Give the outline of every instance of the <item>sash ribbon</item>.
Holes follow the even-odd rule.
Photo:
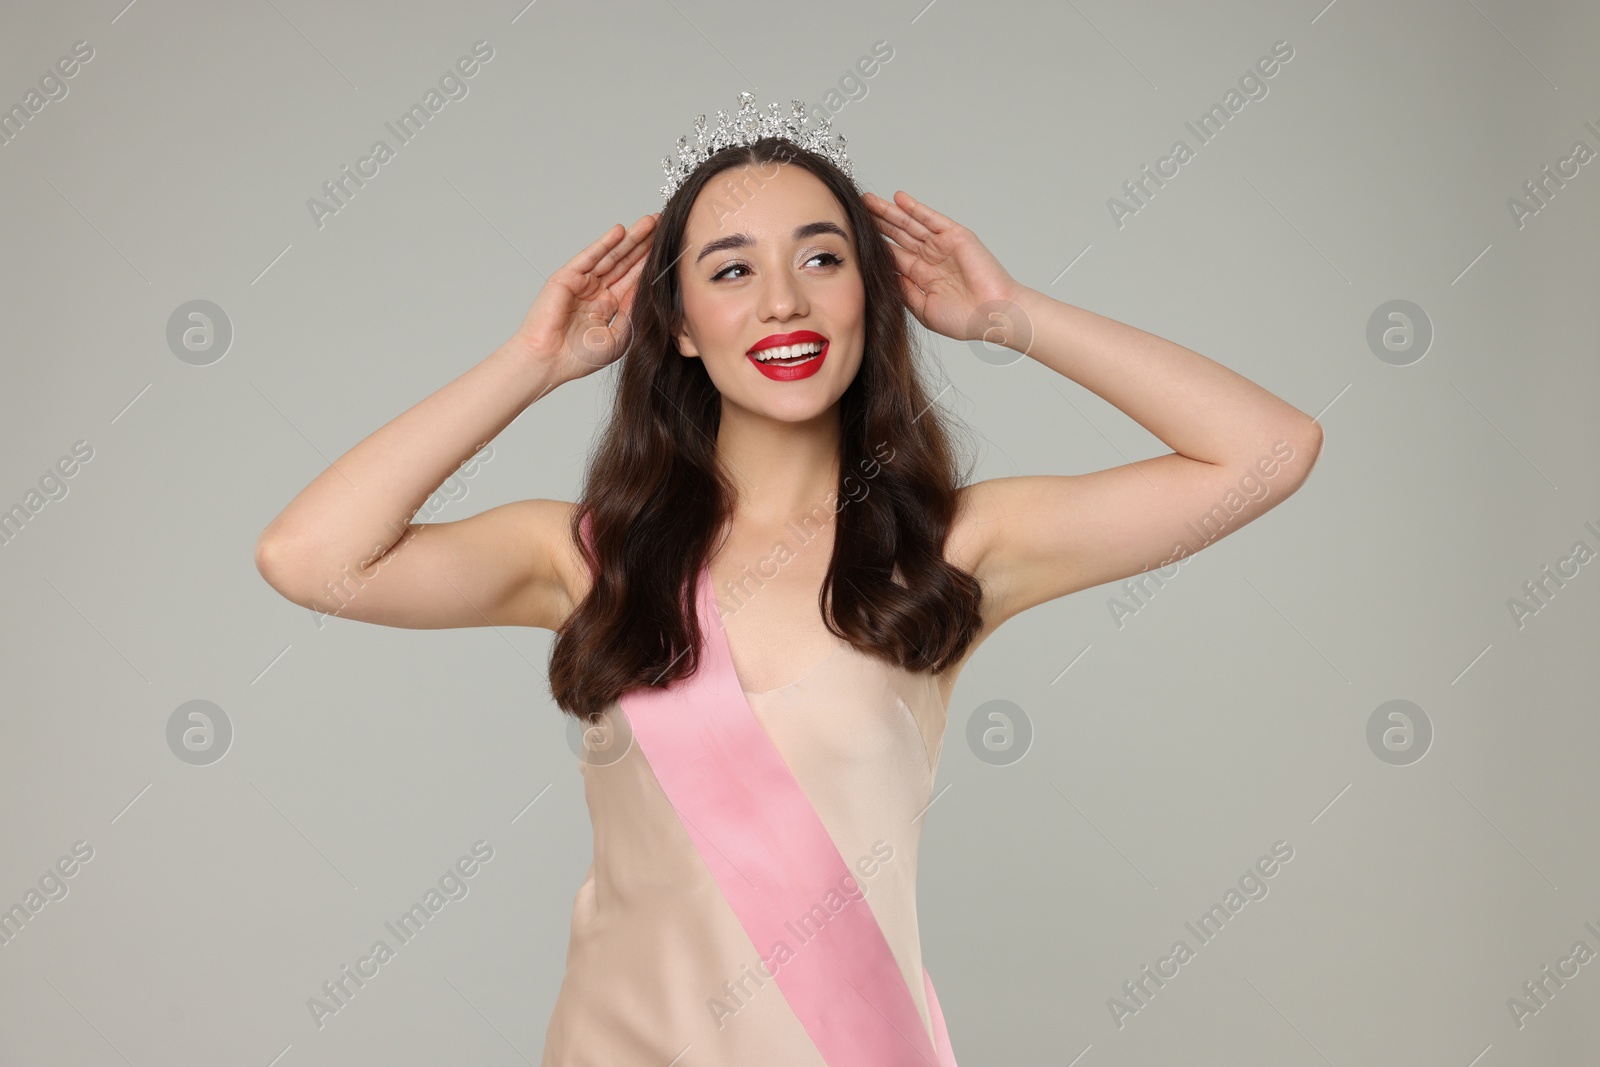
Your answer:
[[[810,940],[797,946],[789,920],[812,914],[821,901],[854,878],[819,816],[751,708],[736,677],[707,567],[702,566],[697,584],[697,610],[703,641],[701,664],[694,675],[666,688],[639,687],[620,697],[635,739],[700,855],[759,953],[767,959],[779,941],[788,944],[794,955],[778,961],[773,978],[829,1067],[957,1067],[942,1014],[926,967],[922,978],[935,1040],[931,1041],[885,936],[862,896],[831,915]]]

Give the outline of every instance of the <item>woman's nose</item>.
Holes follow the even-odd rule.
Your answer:
[[[798,281],[785,271],[773,271],[767,273],[761,289],[759,310],[764,317],[787,318],[805,311],[804,295]]]

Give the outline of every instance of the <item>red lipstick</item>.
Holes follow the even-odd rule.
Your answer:
[[[806,378],[816,373],[821,366],[828,350],[828,339],[813,331],[802,330],[788,333],[770,335],[759,341],[747,352],[747,356],[760,372],[771,380],[790,381]],[[786,366],[770,362],[763,362],[757,358],[758,354],[774,347],[805,344],[821,343],[821,350],[803,361]]]

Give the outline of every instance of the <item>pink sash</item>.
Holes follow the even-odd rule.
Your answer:
[[[942,1014],[926,967],[922,977],[935,1040],[932,1044],[890,947],[864,898],[850,900],[830,915],[811,939],[799,945],[790,922],[813,913],[827,898],[841,899],[841,887],[859,888],[829,833],[747,701],[734,670],[707,567],[701,567],[696,604],[704,645],[697,673],[667,688],[640,687],[619,698],[637,743],[703,860],[763,959],[776,959],[775,981],[829,1067],[957,1067]],[[789,946],[792,956],[773,953],[779,941]]]

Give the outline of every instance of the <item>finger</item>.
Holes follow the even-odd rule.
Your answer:
[[[631,271],[635,264],[644,260],[650,251],[651,244],[650,240],[643,240],[631,246],[620,257],[613,261],[600,278],[601,285],[607,288],[615,286],[618,280]],[[600,270],[601,265],[597,265],[596,270]]]
[[[588,274],[627,232],[618,222],[612,225],[603,235],[572,258],[566,265],[580,274]]]
[[[620,240],[603,255],[590,271],[605,284],[608,275],[613,274],[613,268],[626,261],[630,254],[641,247],[647,247],[644,243],[645,236],[654,226],[653,217],[647,215],[635,223],[633,227],[626,231]]]
[[[957,223],[902,191],[897,191],[896,197],[917,222],[933,233],[939,233],[958,228]]]
[[[904,274],[897,275],[902,297],[907,306],[911,309],[915,317],[922,320],[926,303],[926,294],[917,286],[913,280]]]
[[[892,224],[904,229],[915,224],[915,220],[902,208],[894,202],[872,193],[866,193],[868,207],[874,214],[881,225]]]
[[[906,250],[919,254],[923,252],[923,243],[910,235],[906,230],[884,218],[878,220],[880,230]]]
[[[631,319],[634,301],[636,301],[639,289],[639,282],[646,260],[640,257],[631,266],[611,287],[611,292],[617,303],[619,317],[627,317]]]
[[[642,274],[645,260],[640,258],[618,282],[613,291],[618,303],[618,310],[611,326],[619,348],[626,350],[632,338],[634,304],[637,298],[639,278]]]
[[[900,204],[877,197],[880,219],[897,227],[909,235],[915,243],[933,240],[934,233],[910,214]],[[896,195],[903,196],[903,192]]]
[[[903,276],[909,277],[922,289],[928,289],[936,276],[936,272],[923,260],[897,245],[888,244],[897,270]]]

